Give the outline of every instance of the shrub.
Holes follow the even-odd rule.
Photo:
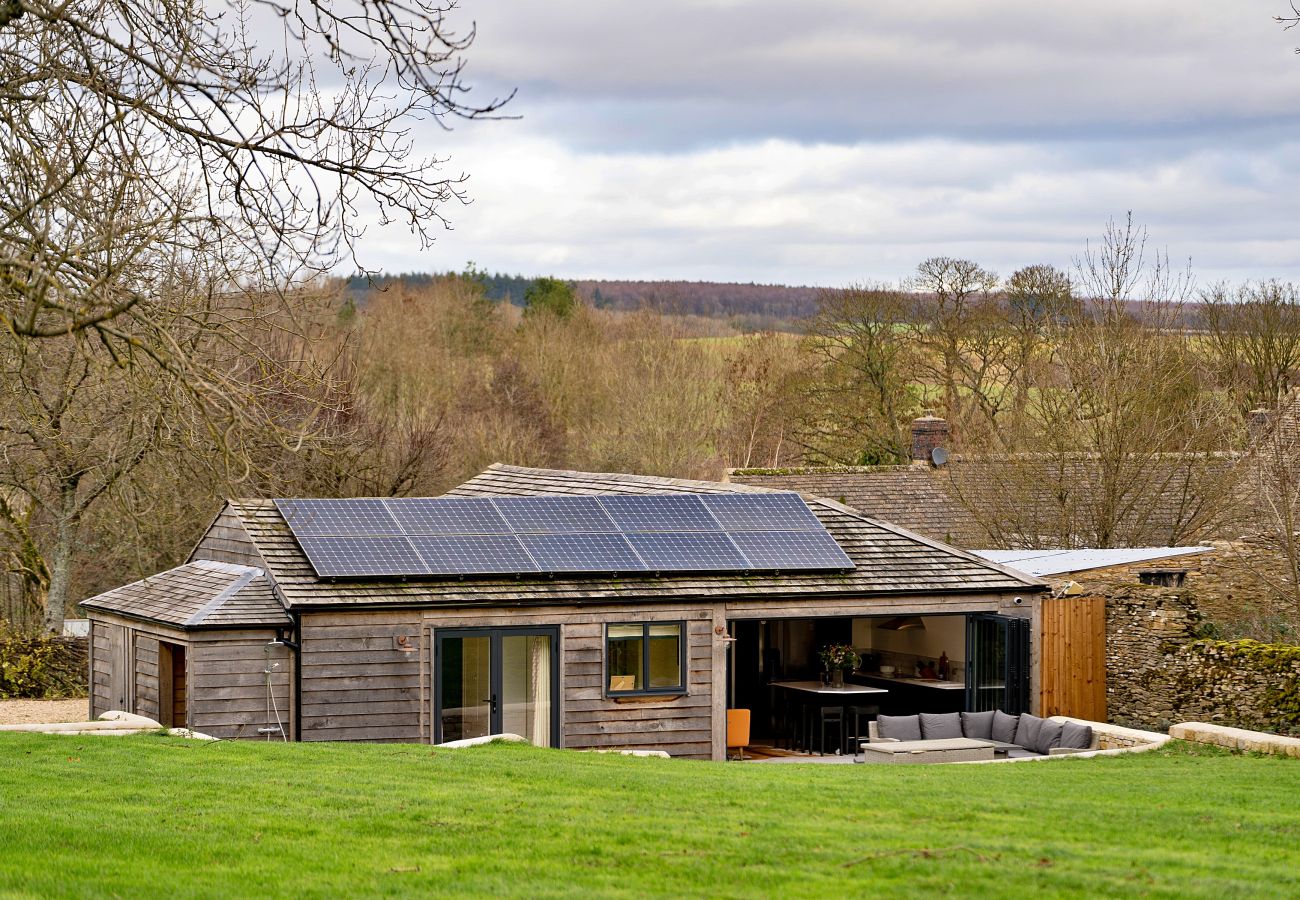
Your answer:
[[[11,631],[5,622],[0,622],[0,699],[39,699],[83,696],[87,693],[88,659],[85,640]]]

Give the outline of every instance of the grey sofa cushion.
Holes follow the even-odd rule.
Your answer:
[[[1062,737],[1063,723],[1047,720],[1043,720],[1038,732],[1033,748],[1036,752],[1046,755],[1052,749],[1059,747]]]
[[[877,736],[884,738],[891,738],[902,741],[921,740],[922,736],[919,715],[901,716],[878,715],[877,720]]]
[[[962,729],[962,736],[972,739],[987,740],[992,740],[992,729],[995,712],[990,710],[983,712],[964,712],[960,713]]]
[[[1014,743],[1025,749],[1037,752],[1036,748],[1039,732],[1044,722],[1042,718],[1029,714],[1022,714],[1019,719]]]
[[[1015,743],[1015,739],[1018,725],[1018,717],[1009,715],[999,710],[994,712],[991,727],[991,740],[1006,743]]]
[[[959,738],[963,737],[961,718],[958,712],[940,714],[926,713],[920,714],[920,724],[923,739],[940,739]]]
[[[1074,749],[1088,749],[1092,747],[1093,731],[1092,726],[1071,722],[1065,722],[1058,747]]]

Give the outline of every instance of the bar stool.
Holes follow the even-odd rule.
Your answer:
[[[825,755],[827,745],[826,734],[828,725],[833,725],[837,733],[837,745],[843,745],[845,738],[845,711],[843,706],[818,706],[817,711],[820,729],[820,741],[818,747],[819,754]]]
[[[855,705],[848,708],[847,713],[852,722],[851,744],[849,735],[845,735],[846,752],[857,754],[859,750],[859,742],[869,734],[868,730],[864,730],[863,721],[869,722],[876,719],[879,714],[879,705]]]

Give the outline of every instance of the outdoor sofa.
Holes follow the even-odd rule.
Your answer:
[[[1011,715],[998,711],[882,716],[869,723],[869,743],[910,742],[963,738],[992,742],[996,754],[1010,759],[1062,755],[1098,749],[1098,737],[1091,726],[1072,721],[1055,721],[1027,714]]]

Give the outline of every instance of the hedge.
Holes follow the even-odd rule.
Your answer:
[[[86,639],[9,631],[0,622],[0,699],[44,699],[85,696],[87,692],[88,666],[88,652]]]

